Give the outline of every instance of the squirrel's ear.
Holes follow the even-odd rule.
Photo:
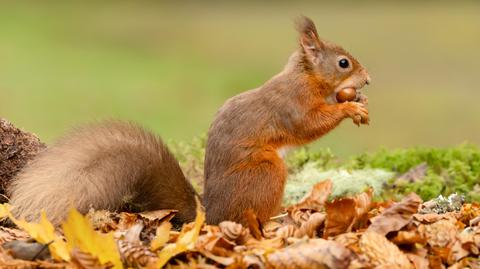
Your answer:
[[[319,61],[321,56],[321,51],[324,47],[323,42],[319,39],[317,31],[315,26],[312,20],[307,17],[303,16],[298,19],[296,23],[297,29],[300,35],[300,45],[303,50],[308,57],[315,63]]]

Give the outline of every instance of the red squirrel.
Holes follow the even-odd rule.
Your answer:
[[[365,96],[359,93],[355,101],[338,103],[335,98],[336,93],[346,88],[358,90],[370,82],[369,74],[357,60],[341,47],[320,39],[314,24],[309,18],[302,17],[296,25],[300,35],[298,49],[291,55],[284,70],[260,87],[240,94],[229,99],[218,111],[208,133],[205,162],[205,182],[203,199],[208,224],[216,224],[224,220],[244,222],[244,212],[251,208],[261,221],[266,221],[280,210],[287,172],[280,153],[284,148],[302,145],[317,139],[334,128],[345,118],[351,118],[357,125],[368,124],[369,120]],[[14,215],[29,220],[37,219],[41,210],[45,210],[48,218],[57,225],[64,219],[70,207],[74,206],[83,214],[91,208],[100,209],[138,211],[142,210],[175,209],[179,211],[175,219],[181,222],[193,221],[195,214],[195,191],[182,172],[178,163],[159,137],[134,124],[111,121],[77,129],[37,156],[15,179],[9,190]]]

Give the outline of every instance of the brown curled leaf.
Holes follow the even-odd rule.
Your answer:
[[[400,231],[391,239],[393,243],[397,244],[398,245],[407,245],[422,244],[422,245],[426,243],[426,240],[424,236],[417,231],[419,230],[414,230],[410,231]]]
[[[327,238],[330,236],[334,236],[342,233],[348,231],[356,217],[356,213],[355,200],[351,198],[345,198],[341,199],[337,199],[325,204],[327,217],[326,218],[323,238]]]
[[[413,263],[415,269],[429,269],[429,263],[427,258],[426,257],[422,257],[418,255],[410,253],[405,254],[412,264]]]
[[[384,211],[378,216],[372,219],[372,224],[369,226],[368,231],[372,231],[380,234],[385,235],[390,232],[399,230],[409,223],[412,219],[412,215],[418,211],[418,208],[422,201],[420,197],[414,193],[412,193],[406,197],[399,202],[395,204],[388,208]]]
[[[294,234],[294,236],[298,238],[302,237],[306,235],[311,238],[315,237],[316,236],[319,229],[324,223],[326,218],[326,214],[317,212],[312,214],[308,220],[308,221],[304,222],[301,226]]]
[[[371,263],[377,267],[386,268],[413,269],[413,267],[406,255],[394,244],[392,242],[388,241],[386,237],[378,233],[371,231],[366,231],[360,239],[359,244],[362,253],[366,255]]]
[[[292,237],[294,237],[298,229],[295,225],[289,224],[290,225],[286,225],[280,228],[276,231],[276,236],[280,238],[285,239]]]
[[[367,216],[367,214],[370,210],[372,206],[373,190],[374,189],[370,187],[367,191],[359,194],[352,198],[355,200],[356,216],[356,222],[360,221]]]
[[[325,223],[324,238],[331,236],[337,235],[344,232],[350,232],[354,228],[359,226],[362,227],[366,226],[368,221],[368,213],[372,205],[373,189],[369,188],[366,192],[361,193],[353,197],[337,199],[331,202],[327,202],[325,206],[327,214]]]
[[[457,228],[456,228],[454,220],[451,221],[447,220],[440,220],[440,221],[427,225],[423,225],[418,228],[419,232],[427,239],[427,243],[432,247],[438,247],[443,248],[448,246],[452,244],[456,241]]]
[[[294,209],[289,215],[290,217],[294,222],[295,223],[300,225],[308,220],[311,214],[312,214],[311,210]]]
[[[336,269],[347,268],[354,257],[354,255],[350,250],[335,242],[322,239],[309,239],[311,240],[300,242],[267,255],[268,268],[288,268],[297,269],[306,268],[327,268]]]
[[[307,210],[305,209],[316,211],[321,211],[324,205],[332,191],[332,184],[331,180],[325,180],[314,185],[312,189],[300,202],[295,205],[289,207],[286,211],[290,213],[297,210]]]

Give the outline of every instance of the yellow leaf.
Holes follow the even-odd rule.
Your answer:
[[[157,265],[160,269],[173,257],[181,253],[193,248],[199,236],[200,231],[203,224],[205,220],[205,214],[201,207],[200,202],[197,197],[196,201],[197,205],[196,213],[196,217],[193,229],[186,231],[182,230],[176,242],[171,244],[167,244],[160,252],[158,255],[159,259]]]
[[[158,227],[157,228],[156,232],[156,236],[151,242],[150,248],[152,251],[156,251],[167,243],[169,239],[169,234],[172,226],[170,222],[166,221],[165,221]]]
[[[54,259],[58,261],[62,260],[69,261],[70,257],[68,249],[66,244],[55,232],[54,226],[49,222],[44,211],[41,211],[41,218],[39,223],[30,223],[23,220],[18,220],[12,216],[10,212],[8,212],[10,219],[19,227],[24,230],[33,238],[38,242],[44,244],[48,244],[49,249]]]
[[[72,250],[77,247],[81,251],[88,253],[98,258],[99,261],[102,265],[111,262],[115,268],[122,269],[122,264],[116,243],[113,237],[113,233],[103,234],[95,231],[87,218],[83,216],[76,210],[73,207],[70,211],[66,221],[62,225],[67,242],[68,248]]]

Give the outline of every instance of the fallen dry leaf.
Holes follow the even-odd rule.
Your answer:
[[[398,245],[407,245],[422,244],[422,245],[426,243],[426,238],[422,236],[423,235],[418,232],[418,230],[413,230],[409,231],[399,231],[392,240],[392,242]]]
[[[15,240],[24,240],[30,238],[30,236],[24,231],[17,229],[5,227],[0,227],[0,245],[2,245],[7,242],[9,242]]]
[[[415,213],[419,203],[413,194],[397,204],[392,201],[372,202],[372,189],[352,197],[343,197],[330,202],[325,202],[330,191],[328,182],[322,182],[303,202],[303,206],[264,223],[259,223],[254,214],[249,215],[248,228],[234,222],[226,221],[217,225],[206,225],[204,213],[199,205],[195,222],[184,224],[180,230],[169,222],[173,211],[156,211],[153,216],[140,213],[90,212],[89,217],[95,217],[95,227],[86,228],[88,221],[84,216],[77,216],[81,221],[63,229],[72,252],[70,262],[48,260],[26,261],[13,257],[27,258],[33,255],[17,255],[11,250],[6,252],[0,245],[0,267],[15,268],[102,268],[115,266],[104,257],[116,252],[121,257],[121,266],[128,268],[217,268],[347,268],[351,269],[372,268],[478,268],[478,258],[480,250],[480,226],[474,222],[480,207],[476,204],[464,204],[460,210],[441,214],[437,213],[421,214]],[[0,239],[9,240],[21,236],[31,238],[22,230],[8,230],[0,228]],[[9,216],[9,205],[0,205],[0,216]],[[110,231],[112,238],[107,240],[93,228],[102,231]],[[111,250],[104,251],[103,241],[115,242]],[[82,244],[95,247],[88,250],[80,248]],[[43,245],[33,242],[27,242],[35,247]],[[91,239],[98,236],[103,239]],[[325,236],[328,240],[318,238]]]
[[[377,233],[373,231],[366,231],[362,236],[359,241],[359,245],[363,254],[367,256],[370,262],[376,266],[387,266],[383,268],[413,269],[413,267],[406,255],[394,244],[386,239],[382,234]]]
[[[305,236],[305,235],[311,238],[317,236],[319,228],[324,224],[326,218],[326,214],[317,212],[310,215],[309,219],[305,222],[294,232],[294,236],[298,238]]]
[[[417,212],[418,208],[422,201],[418,195],[412,193],[400,201],[388,208],[384,211],[378,216],[372,219],[372,224],[368,227],[368,231],[375,232],[382,235],[385,235],[390,232],[399,230],[406,225],[412,220],[412,215]]]
[[[291,211],[306,209],[316,211],[321,211],[324,205],[332,191],[333,184],[332,184],[331,180],[325,180],[314,185],[311,191],[295,205],[292,206],[287,209],[288,212],[293,212]]]
[[[323,238],[327,238],[330,236],[334,236],[344,232],[350,232],[355,227],[367,225],[368,213],[372,205],[373,189],[369,188],[366,192],[361,193],[355,196],[346,198],[336,199],[331,202],[325,203],[326,215],[324,234]]]
[[[419,232],[423,234],[423,235],[427,240],[427,242],[430,246],[444,248],[453,243],[456,239],[457,230],[455,225],[452,221],[446,220],[441,220],[432,224],[425,225],[419,226]]]
[[[305,268],[321,268],[340,269],[347,268],[354,257],[353,253],[349,250],[341,245],[335,242],[322,239],[311,239],[309,240],[295,244],[267,255],[267,264],[273,268],[296,268],[300,269]]]
[[[422,257],[418,255],[410,253],[407,253],[406,255],[413,265],[414,268],[417,269],[429,269],[429,262],[427,258],[426,257]]]
[[[325,206],[326,210],[326,216],[324,233],[323,237],[326,238],[340,234],[345,232],[349,232],[356,217],[356,204],[354,199],[350,198],[342,198],[340,199],[336,199],[331,202],[327,202]]]

